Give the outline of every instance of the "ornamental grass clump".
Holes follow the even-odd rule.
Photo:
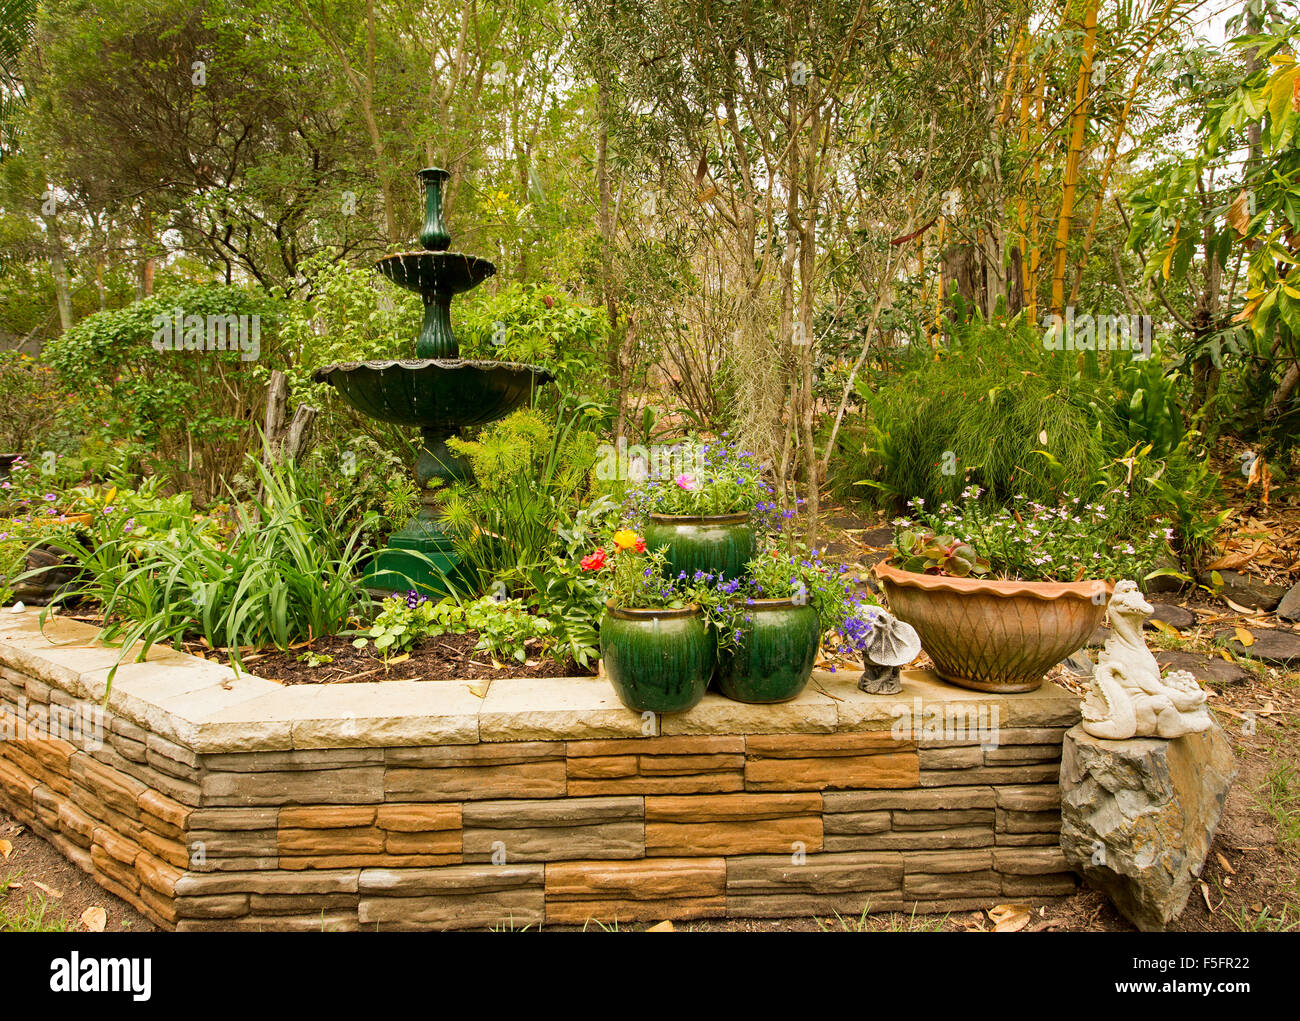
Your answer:
[[[272,647],[285,650],[295,643],[341,632],[369,600],[358,574],[363,556],[358,529],[348,533],[343,527],[351,508],[326,502],[320,489],[290,461],[265,464],[250,457],[264,496],[233,507],[237,526],[229,535],[200,516],[166,532],[144,529],[124,512],[99,513],[91,529],[70,532],[59,540],[79,578],[61,592],[55,604],[80,600],[99,605],[106,622],[100,636],[105,643],[123,646],[123,659],[138,641],[141,660],[152,644],[201,637],[213,649],[228,649],[235,666],[242,666],[242,652]],[[30,572],[18,581],[41,574]]]

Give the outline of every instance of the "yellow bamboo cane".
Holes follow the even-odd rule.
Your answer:
[[[1082,243],[1082,262],[1086,260],[1095,237],[1109,182],[1118,154],[1119,146],[1128,121],[1135,98],[1151,54],[1175,1],[1167,0],[1158,22],[1142,54],[1126,97],[1125,104],[1112,132],[1109,149],[1099,182],[1096,201],[1091,216],[1089,226]],[[1071,291],[1070,304],[1077,300],[1083,276],[1081,271],[1075,278]]]
[[[1096,43],[1099,0],[1087,0],[1084,16],[1084,39],[1072,118],[1072,128],[1063,184],[1061,207],[1057,227],[1052,285],[1052,308],[1059,314],[1063,313],[1064,301],[1064,280],[1068,242],[1073,215],[1083,145],[1087,122],[1088,94]]]

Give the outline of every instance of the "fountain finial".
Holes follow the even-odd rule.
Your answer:
[[[450,176],[449,172],[440,168],[430,167],[416,172],[425,193],[426,206],[424,221],[418,238],[425,250],[438,252],[447,250],[450,246],[451,238],[443,217],[443,202],[445,185]]]

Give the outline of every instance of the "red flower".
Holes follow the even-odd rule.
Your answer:
[[[582,559],[580,563],[581,569],[588,571],[596,571],[602,569],[606,563],[606,554],[603,548],[598,548],[594,553]]]
[[[635,546],[635,551],[638,553],[642,553],[646,552],[646,545],[644,539],[638,536]]]

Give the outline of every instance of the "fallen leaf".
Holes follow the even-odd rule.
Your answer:
[[[1253,635],[1243,627],[1238,626],[1234,628],[1234,633],[1237,641],[1243,646],[1248,647],[1253,645],[1255,640]]]
[[[1153,618],[1148,621],[1152,627],[1160,632],[1176,636],[1179,636],[1179,631],[1167,622]]]
[[[996,925],[1020,915],[1028,916],[1031,908],[1025,904],[999,904],[987,911],[989,917]]]
[[[482,681],[468,686],[471,693],[480,698],[485,698],[489,688],[489,681]]]
[[[85,909],[80,918],[80,925],[84,930],[92,932],[104,932],[107,921],[107,913],[103,907],[93,906]]]
[[[1039,443],[1045,446],[1048,442],[1048,435],[1046,430],[1041,430],[1038,435]]]
[[[669,932],[676,931],[671,920],[666,920],[650,927],[644,931],[651,932]]]
[[[1233,601],[1225,596],[1220,596],[1226,604],[1238,613],[1249,615],[1253,615],[1255,611]]]
[[[11,842],[5,839],[0,839],[0,858],[7,860],[12,853],[13,848]]]
[[[62,891],[57,890],[39,881],[33,881],[32,885],[43,892],[52,899],[56,900],[60,899],[64,896]]]
[[[1199,884],[1200,891],[1208,910],[1213,914],[1215,910],[1210,899],[1210,893],[1208,884],[1202,880]]]
[[[387,660],[388,665],[391,665],[403,662],[410,659],[409,653],[405,653],[392,657]]]
[[[1015,932],[1020,931],[1028,926],[1031,919],[1030,914],[1026,912],[1012,917],[997,923],[992,931],[997,932]]]

